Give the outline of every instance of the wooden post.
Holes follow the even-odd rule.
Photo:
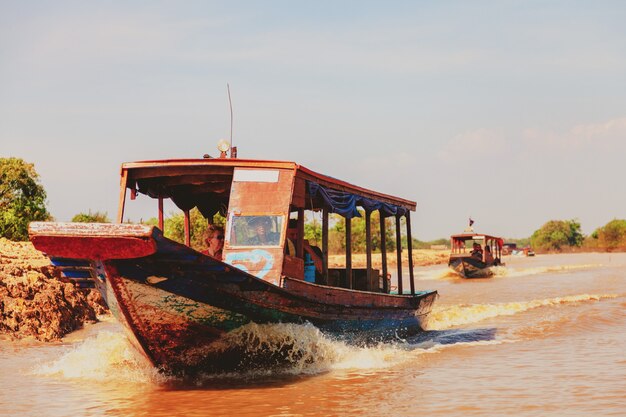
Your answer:
[[[296,252],[296,256],[301,259],[304,259],[304,247],[303,243],[304,235],[304,208],[298,208],[297,230]]]
[[[126,169],[123,169],[121,174],[120,191],[119,203],[118,208],[117,223],[123,223],[124,205],[125,207],[126,190],[128,179],[128,173]]]
[[[383,279],[383,292],[389,293],[390,289],[388,283],[387,277],[388,273],[387,267],[386,244],[386,232],[385,219],[383,214],[379,209],[380,223],[380,229],[381,259]]]
[[[346,274],[347,288],[351,289],[353,288],[352,277],[352,261],[351,257],[352,253],[351,246],[351,218],[345,218],[345,225],[346,235],[345,239],[346,245]]]
[[[395,215],[396,223],[396,243],[397,261],[397,265],[398,273],[397,271],[398,289],[398,294],[403,295],[403,288],[402,265],[402,252],[401,231],[401,227],[400,222],[401,216],[399,215]]]
[[[410,279],[410,284],[411,294],[415,296],[415,287],[413,266],[412,249],[412,239],[410,217],[410,211],[407,210],[406,217],[407,246],[408,254],[409,273]]]
[[[371,281],[372,267],[372,263],[371,232],[371,212],[367,210],[365,211],[366,241],[366,273],[368,285]],[[373,290],[372,288],[368,288],[368,290]],[[378,283],[377,286],[378,289]]]
[[[163,197],[159,195],[158,202],[158,224],[161,231],[164,231],[164,221],[163,202]]]
[[[189,247],[191,246],[190,227],[190,214],[189,210],[185,210],[184,213],[184,227],[185,241],[185,245]]]
[[[322,246],[323,260],[322,258],[323,266],[323,277],[324,281],[323,283],[327,285],[329,280],[328,273],[328,248],[329,226],[329,214],[328,210],[325,206],[322,211]]]

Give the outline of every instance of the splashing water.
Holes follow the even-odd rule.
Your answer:
[[[345,340],[338,340],[328,336],[311,324],[261,324],[251,323],[227,334],[220,340],[218,348],[224,351],[234,350],[242,354],[240,365],[235,372],[222,373],[222,377],[246,378],[273,375],[311,375],[336,370],[373,370],[394,367],[425,353],[435,353],[452,346],[504,343],[492,334],[482,334],[488,329],[451,329],[457,326],[475,323],[494,317],[511,315],[538,308],[618,297],[614,295],[581,294],[540,300],[491,304],[459,305],[434,309],[429,320],[428,332],[415,338],[367,345],[354,345]],[[161,374],[136,352],[122,332],[101,331],[95,335],[75,343],[53,362],[40,364],[32,372],[37,375],[87,379],[99,381],[114,380],[147,384],[162,383],[172,379]]]
[[[137,353],[123,333],[119,332],[102,331],[95,336],[90,337],[74,345],[59,358],[50,363],[39,364],[33,371],[34,375],[51,376],[60,376],[66,378],[76,378],[100,381],[115,379],[127,382],[144,383],[151,383],[160,381],[163,377],[143,358]]]
[[[250,323],[225,335],[220,341],[223,350],[242,349],[245,356],[239,369],[253,369],[255,373],[262,369],[258,365],[266,365],[262,370],[267,371],[267,363],[273,362],[272,372],[292,374],[316,374],[335,369],[376,369],[389,367],[399,363],[398,351],[404,348],[401,343],[379,343],[365,346],[351,344],[349,340],[338,340],[323,333],[312,324],[262,324]]]

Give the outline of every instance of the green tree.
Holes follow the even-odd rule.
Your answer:
[[[305,223],[304,228],[304,238],[308,240],[310,244],[316,246],[321,247],[322,241],[322,228],[320,223],[314,219],[311,223]]]
[[[584,241],[584,237],[581,232],[581,224],[576,220],[563,221],[559,220],[551,220],[544,224],[539,230],[535,231],[531,237],[530,242],[535,249],[542,250],[554,250],[559,251],[566,247],[580,247]]]
[[[203,241],[203,235],[208,226],[208,221],[200,212],[197,208],[193,208],[190,212],[190,225],[191,247],[198,250],[205,250],[207,247],[206,242]],[[170,213],[170,216],[164,219],[164,235],[168,238],[184,244],[184,212],[178,212],[176,213]],[[213,224],[224,227],[226,220],[223,216],[216,214],[213,219]],[[158,226],[158,218],[151,218],[143,223],[156,226]]]
[[[354,217],[351,224],[352,230],[351,238],[352,246],[353,253],[364,253],[366,249],[365,216],[364,211],[359,209],[362,217]],[[345,234],[346,218],[338,216],[336,221],[329,232],[329,246],[331,251],[339,253],[345,252]],[[374,211],[371,216],[371,243],[373,252],[380,252],[381,244],[380,223],[378,211]],[[396,245],[395,232],[395,219],[391,218],[385,218],[385,225],[386,251],[395,250]],[[406,247],[406,236],[403,240],[404,247]],[[404,232],[406,226],[401,226]],[[402,225],[404,225],[404,219],[402,219]]]
[[[104,213],[97,211],[92,213],[90,209],[88,213],[80,213],[75,215],[71,220],[73,222],[96,223],[110,223],[110,219],[108,217],[106,212]]]
[[[429,249],[432,245],[443,246],[449,247],[450,242],[448,238],[442,238],[430,241],[421,241],[413,237],[413,249]],[[403,237],[403,246],[404,248],[407,240]]]
[[[609,251],[614,250],[620,247],[626,246],[626,220],[614,219],[593,233],[597,235],[597,237],[599,246]]]
[[[48,221],[51,217],[46,208],[46,193],[39,180],[39,176],[35,170],[34,164],[28,163],[21,159],[12,157],[10,158],[0,158],[0,236],[13,240],[19,241],[28,240],[28,224],[32,221]]]

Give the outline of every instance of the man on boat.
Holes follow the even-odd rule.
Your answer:
[[[279,234],[272,232],[272,222],[268,216],[255,216],[250,219],[249,224],[252,230],[256,235],[252,238],[250,243],[263,246],[272,245],[278,244]]]
[[[315,266],[316,272],[321,273],[323,269],[322,252],[320,248],[310,244],[307,239],[302,239],[305,256],[309,256]],[[290,219],[288,224],[287,235],[287,241],[285,247],[286,254],[292,256],[296,256],[296,248],[295,243],[298,239],[297,224],[297,219]]]
[[[473,249],[471,252],[471,256],[474,257],[475,257],[481,260],[483,259],[483,251],[481,246],[479,243],[475,242],[473,245]]]

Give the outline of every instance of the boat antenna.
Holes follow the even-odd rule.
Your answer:
[[[232,139],[233,133],[233,113],[231,96],[230,91],[229,83],[227,83],[227,89],[229,102],[230,112],[230,142],[231,158],[236,158],[237,152],[236,148],[233,148],[232,143],[233,143]]]

